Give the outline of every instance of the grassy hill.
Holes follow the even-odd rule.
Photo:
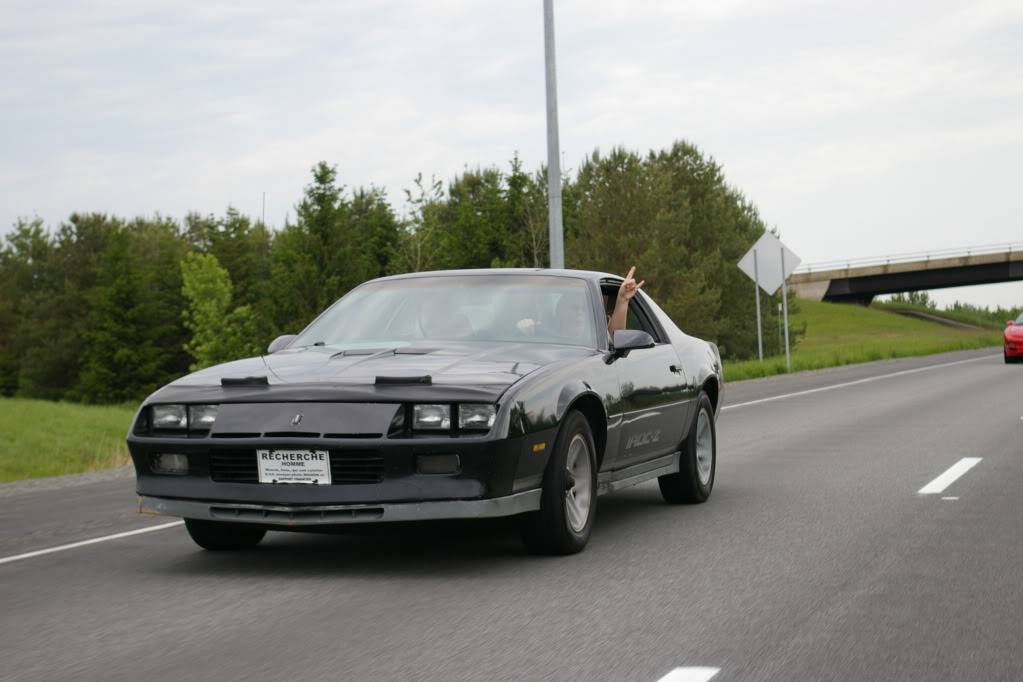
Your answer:
[[[881,302],[874,302],[872,308],[906,314],[920,314],[938,317],[957,323],[994,330],[1003,330],[1005,321],[1000,318],[994,319],[990,316],[983,315],[973,311],[959,310],[943,310],[933,309],[922,306],[903,303]]]
[[[792,355],[793,372],[871,361],[1001,345],[1001,331],[990,329],[963,329],[901,315],[887,310],[848,304],[837,304],[800,300],[798,306],[801,312],[791,317],[792,326],[798,328],[805,322],[807,332]],[[762,363],[756,360],[725,363],[726,382],[785,373],[784,356],[768,358]],[[777,330],[765,330],[765,333],[777,333]]]

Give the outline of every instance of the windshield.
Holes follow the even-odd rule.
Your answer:
[[[1014,323],[1017,324],[1023,325],[1023,313],[1021,313],[1017,318]]]
[[[426,277],[371,282],[355,289],[332,306],[295,339],[292,348],[317,344],[357,347],[396,347],[423,341],[489,341],[551,343],[595,347],[596,339],[593,308],[585,280],[539,275],[467,275]]]

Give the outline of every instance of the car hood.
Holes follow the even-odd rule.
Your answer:
[[[1023,340],[1023,325],[1013,325],[1005,328],[1005,337],[1014,340]]]
[[[583,347],[528,343],[472,343],[439,347],[419,345],[394,348],[350,349],[329,346],[288,349],[270,355],[239,360],[204,369],[178,379],[151,396],[149,400],[207,400],[220,402],[243,400],[402,400],[433,395],[446,400],[494,399],[515,382],[547,365],[594,355],[597,351]],[[222,386],[223,379],[232,380],[254,379],[250,385]]]

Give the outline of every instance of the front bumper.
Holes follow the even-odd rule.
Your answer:
[[[139,496],[139,513],[174,516],[195,519],[290,527],[343,525],[360,523],[482,518],[510,516],[539,509],[541,492],[537,489],[496,498],[469,500],[442,500],[425,502],[312,506],[248,504]]]
[[[1003,345],[1006,356],[1012,358],[1023,358],[1023,340],[1014,340],[1010,341],[1006,340]]]

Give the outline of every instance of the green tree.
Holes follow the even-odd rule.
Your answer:
[[[229,273],[220,264],[214,254],[188,253],[181,262],[182,292],[187,304],[183,313],[184,325],[192,335],[184,347],[194,360],[190,367],[193,371],[223,362],[260,354],[263,344],[256,331],[257,325],[252,309],[247,304],[231,309],[233,289]]]
[[[376,189],[358,189],[350,197],[338,182],[336,168],[320,161],[313,169],[313,177],[296,209],[296,222],[288,225],[276,236],[271,253],[270,288],[265,315],[275,333],[293,332],[302,328],[326,307],[359,283],[388,271],[400,238],[400,228],[382,192]]]
[[[50,281],[53,244],[43,227],[42,221],[38,218],[31,221],[19,220],[5,239],[0,254],[0,320],[0,394],[11,396],[20,389],[22,369],[29,375],[30,367],[23,362],[32,341],[26,337],[29,327],[26,320],[37,304],[44,300],[48,290],[52,286]]]
[[[377,188],[364,189],[360,188],[354,191],[351,198],[348,214],[351,224],[350,230],[355,236],[361,257],[362,274],[368,279],[391,274],[391,262],[395,257],[401,234],[400,224],[383,191]]]
[[[185,333],[179,316],[183,305],[179,263],[185,251],[185,245],[175,222],[158,217],[152,220],[140,219],[112,230],[98,259],[95,273],[96,283],[86,294],[90,315],[82,352],[82,364],[78,384],[68,396],[86,402],[116,402],[137,399],[186,372],[188,359],[183,350]]]
[[[566,254],[569,266],[620,273],[633,263],[662,308],[687,332],[717,341],[725,357],[751,357],[757,350],[751,285],[734,265],[766,228],[753,207],[741,194],[727,185],[720,167],[687,142],[677,142],[670,149],[643,156],[618,147],[605,154],[594,152],[581,166],[576,179],[565,187]],[[770,299],[765,306],[765,326],[775,319]]]
[[[189,214],[184,220],[185,237],[192,250],[215,255],[219,264],[230,274],[233,290],[233,300],[240,305],[253,305],[259,302],[264,295],[270,271],[270,257],[272,234],[262,223],[255,223],[232,207],[228,207],[224,216]]]
[[[427,188],[420,173],[414,180],[415,191],[407,189],[405,191],[409,214],[403,224],[396,255],[393,261],[392,271],[397,273],[406,272],[418,272],[439,269],[443,245],[443,222],[441,212],[443,208],[443,198],[442,183],[432,178]]]

